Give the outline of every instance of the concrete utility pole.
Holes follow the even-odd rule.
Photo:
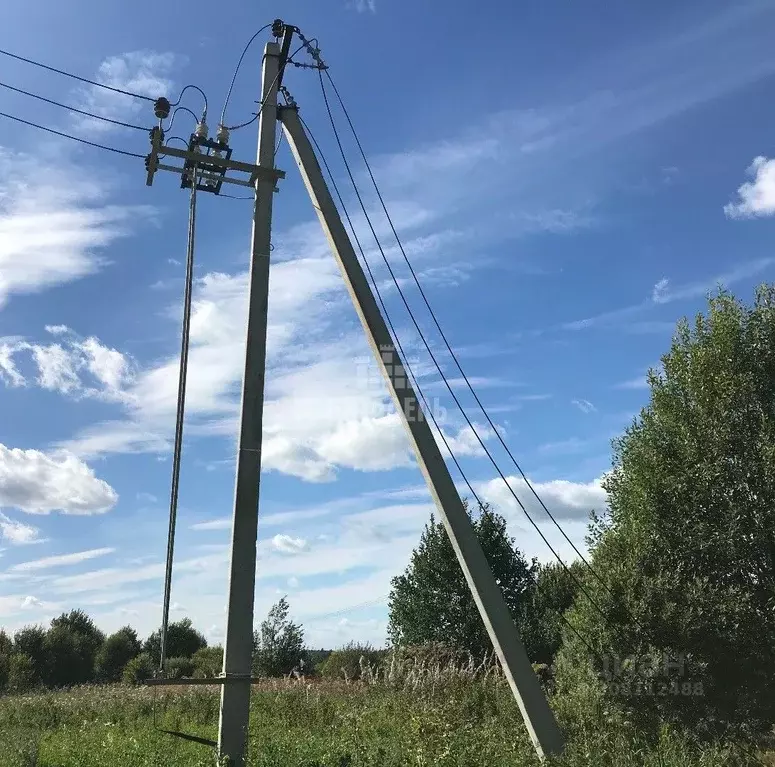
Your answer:
[[[227,622],[224,651],[223,680],[220,709],[218,746],[219,758],[228,757],[230,767],[243,767],[248,734],[252,653],[258,512],[260,474],[270,260],[270,242],[272,205],[275,182],[270,174],[258,176],[253,220],[245,368],[242,392],[241,420],[235,489]],[[280,46],[270,41],[265,48],[262,73],[262,107],[260,113],[257,166],[272,171],[274,163],[280,57]]]
[[[280,107],[279,113],[288,141],[372,349],[384,375],[395,403],[404,420],[419,466],[425,477],[479,611],[498,656],[539,757],[561,754],[564,746],[563,738],[526,653],[500,589],[494,577],[427,421],[404,370],[403,365],[335,206],[308,138],[301,123],[296,106]]]

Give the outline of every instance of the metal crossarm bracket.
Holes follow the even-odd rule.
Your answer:
[[[221,685],[236,682],[244,682],[247,678],[241,675],[229,674],[215,677],[195,678],[191,677],[171,678],[154,677],[144,680],[143,684],[149,686],[185,686],[208,685]],[[264,680],[259,677],[248,677],[251,684],[256,684]]]
[[[224,183],[255,188],[256,180],[269,180],[276,181],[285,177],[285,172],[277,169],[271,169],[231,159],[231,148],[216,141],[202,138],[192,134],[188,148],[184,150],[162,144],[164,134],[155,127],[151,133],[151,151],[146,158],[146,168],[147,172],[146,185],[151,186],[157,170],[166,170],[182,174],[181,188],[190,188],[195,170],[197,190],[219,194]],[[160,159],[165,157],[183,159],[183,166],[161,163]],[[226,176],[227,170],[243,174],[243,178]]]

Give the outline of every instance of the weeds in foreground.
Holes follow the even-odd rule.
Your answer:
[[[404,767],[534,767],[538,764],[524,730],[519,712],[499,671],[490,664],[461,663],[447,665],[397,659],[381,668],[361,667],[360,680],[326,682],[271,680],[256,686],[252,701],[249,752],[250,767]],[[160,729],[173,729],[215,739],[220,691],[216,688],[132,688],[92,687],[0,698],[0,747],[4,767],[92,767],[119,764],[125,767],[196,767],[215,763],[209,748],[165,735]],[[656,739],[643,736],[625,723],[611,721],[589,726],[590,718],[579,717],[582,723],[561,720],[564,730],[574,733],[564,756],[547,763],[559,767],[742,767],[758,763],[745,749],[734,745],[698,745],[688,736],[664,727]],[[568,718],[568,707],[559,706],[560,717]]]

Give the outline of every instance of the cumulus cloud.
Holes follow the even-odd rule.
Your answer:
[[[298,554],[308,548],[308,542],[302,538],[295,538],[291,536],[283,534],[277,534],[272,539],[272,546],[278,551],[288,554]]]
[[[120,352],[104,345],[97,338],[91,337],[81,340],[67,326],[46,326],[48,332],[62,338],[62,342],[48,343],[31,342],[21,339],[8,339],[0,345],[0,376],[8,386],[19,386],[27,383],[19,372],[15,362],[16,358],[29,354],[38,370],[36,382],[41,388],[71,396],[123,401],[127,396],[126,387],[133,377],[134,366],[132,361]]]
[[[102,61],[95,76],[96,81],[114,88],[155,98],[172,95],[174,84],[170,78],[173,72],[185,63],[185,59],[172,53],[144,50],[129,52],[109,57]],[[97,86],[84,86],[78,93],[78,108],[114,120],[128,121],[133,119],[141,124],[148,124],[154,121],[150,103]],[[109,123],[73,113],[73,119],[77,127],[90,130],[107,131],[116,128]]]
[[[731,218],[747,218],[768,216],[775,214],[775,159],[769,159],[763,156],[757,156],[747,170],[747,175],[752,176],[752,181],[743,183],[737,190],[738,200],[724,205],[724,213]]]
[[[602,477],[588,483],[578,483],[565,480],[554,480],[540,483],[530,482],[537,494],[555,518],[570,520],[586,520],[591,510],[602,510],[607,507],[607,496],[601,485]],[[511,489],[537,523],[548,519],[540,504],[521,477],[508,476],[508,488],[500,477],[481,484],[478,489],[485,500],[514,517],[523,513],[511,493]]]
[[[0,507],[15,508],[31,514],[47,514],[57,510],[65,514],[82,515],[97,514],[107,512],[116,504],[118,497],[114,489],[103,480],[97,478],[92,469],[75,456],[67,453],[49,454],[36,450],[11,449],[0,443]]]

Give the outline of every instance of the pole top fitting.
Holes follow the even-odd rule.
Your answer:
[[[171,105],[168,99],[164,97],[159,97],[154,103],[154,113],[157,118],[161,119],[165,119],[169,116]]]
[[[272,34],[275,38],[279,38],[283,36],[284,32],[285,26],[284,22],[280,19],[275,19],[272,25],[271,30]]]

